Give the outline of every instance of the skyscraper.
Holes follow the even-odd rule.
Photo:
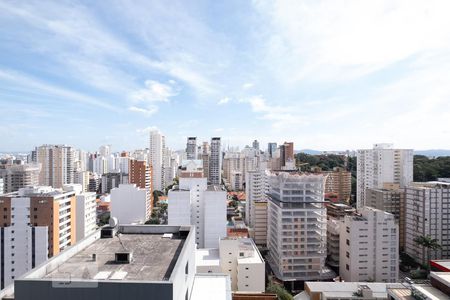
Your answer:
[[[260,149],[259,142],[256,140],[254,140],[252,144],[253,149],[260,151],[258,150]]]
[[[221,139],[220,137],[213,137],[211,140],[211,150],[209,168],[209,183],[213,185],[220,185],[221,183],[221,176],[222,162]]]
[[[188,137],[187,140],[186,152],[187,156],[187,160],[193,160],[197,159],[197,138],[195,137]]]
[[[392,183],[399,184],[400,188],[403,188],[413,181],[413,149],[394,149],[392,144],[375,144],[373,149],[357,150],[357,209],[365,205],[365,192],[367,188],[383,188],[384,183]]]
[[[159,131],[155,130],[150,132],[150,145],[149,162],[152,169],[152,185],[155,190],[161,191],[164,189],[163,182],[163,150],[165,146],[164,137]]]
[[[277,149],[277,143],[273,142],[269,142],[271,143],[268,143],[268,153],[270,158],[273,158],[275,153]]]
[[[66,145],[43,145],[36,148],[37,154],[37,162],[41,164],[41,169],[39,179],[39,185],[50,186],[54,188],[62,188],[64,184],[69,184],[74,182],[73,155],[73,148]]]

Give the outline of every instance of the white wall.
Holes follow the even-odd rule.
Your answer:
[[[144,189],[137,188],[135,184],[120,184],[118,188],[111,189],[111,217],[115,217],[118,218],[119,224],[123,224],[144,223],[146,220],[146,210],[147,212],[146,201],[147,197],[146,194],[146,190]]]
[[[97,228],[96,223],[96,193],[90,192],[88,193],[84,193],[76,196],[76,240],[79,241],[94,232]]]

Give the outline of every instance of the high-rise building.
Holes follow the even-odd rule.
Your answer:
[[[203,164],[203,169],[204,177],[206,177],[208,182],[210,182],[210,177],[209,179],[210,174],[209,173],[210,155],[210,151],[208,142],[203,142],[201,160],[202,158]]]
[[[196,160],[197,158],[197,138],[195,137],[188,137],[187,140],[186,152],[187,156],[187,160]]]
[[[117,188],[120,184],[126,184],[130,182],[124,182],[123,180],[124,176],[120,173],[106,173],[102,175],[101,180],[101,194],[110,193],[113,188]],[[128,176],[125,177],[128,179]]]
[[[64,184],[70,184],[74,182],[73,153],[73,148],[65,145],[43,145],[36,148],[37,154],[37,162],[41,164],[41,169],[39,179],[39,185],[50,186],[61,189]]]
[[[152,183],[151,179],[152,175],[151,167],[147,163],[146,161],[130,160],[129,177],[129,184],[136,184],[137,187],[144,189],[146,189],[147,193],[148,200],[146,201],[150,202],[150,214],[153,207],[152,194],[153,190],[152,187]]]
[[[367,188],[383,188],[384,183],[390,183],[399,184],[400,188],[403,188],[413,181],[413,149],[394,149],[392,144],[375,144],[373,149],[357,150],[357,208],[365,206],[365,192]]]
[[[89,190],[89,183],[90,173],[89,171],[85,171],[77,170],[74,175],[74,183],[76,184],[80,184],[82,187],[82,191],[84,192],[88,192]]]
[[[424,265],[428,265],[428,259],[446,259],[450,257],[450,220],[448,217],[450,210],[450,183],[446,182],[430,182],[428,183],[414,183],[405,188],[405,252],[418,262]],[[432,239],[436,239],[438,244],[443,248],[436,250],[431,250],[419,245],[415,241],[416,238],[428,236]]]
[[[25,187],[18,191],[0,196],[0,217],[2,221],[0,225],[1,229],[1,256],[4,263],[1,267],[0,278],[2,289],[15,279],[37,266],[49,258],[72,245],[76,242],[76,203],[75,192],[62,192],[49,187]]]
[[[163,173],[163,150],[165,147],[165,138],[160,132],[155,130],[150,132],[149,162],[152,169],[152,185],[154,189],[160,191],[164,190],[163,181],[164,174]]]
[[[119,187],[111,190],[111,201],[110,205],[111,209],[111,217],[117,217],[119,224],[143,224],[150,218],[151,212],[151,204],[148,197],[148,191],[144,188],[140,188],[135,184],[120,184]]]
[[[271,143],[268,143],[268,152],[269,158],[273,158],[277,149],[277,143],[273,142],[269,142]]]
[[[384,184],[384,187],[380,189],[374,188],[370,188],[366,189],[365,200],[365,205],[371,207],[388,212],[394,215],[396,222],[399,226],[399,242],[400,250],[404,249],[405,214],[405,190],[400,188],[398,184]]]
[[[41,169],[40,164],[36,163],[30,163],[28,164],[8,164],[0,165],[0,176],[3,180],[3,187],[4,193],[9,193],[18,191],[21,188],[29,186],[35,186],[39,184],[39,174]]]
[[[101,147],[100,145],[99,151],[100,155],[106,157],[110,155],[111,155],[111,145],[102,145]]]
[[[208,182],[213,185],[220,185],[221,183],[222,160],[221,142],[221,138],[219,137],[213,137],[211,140],[211,150],[209,168],[209,175]]]
[[[399,236],[398,227],[392,214],[370,207],[364,207],[359,211],[361,215],[357,216],[346,216],[343,225],[340,229],[340,265],[339,272],[344,281],[359,282],[364,281],[387,282],[397,282],[399,269],[399,244],[398,240]]]
[[[295,167],[294,147],[294,143],[292,142],[286,142],[282,145],[280,145],[280,159],[281,169],[294,169]]]
[[[267,241],[267,194],[269,190],[268,179],[268,171],[250,171],[246,173],[246,198],[245,216],[245,220],[250,229],[250,234],[257,245],[266,245]]]
[[[339,273],[340,245],[340,231],[342,227],[345,216],[350,215],[354,215],[357,211],[352,207],[342,203],[328,203],[327,206],[327,265],[333,268],[333,270]]]
[[[280,172],[273,172],[269,176],[268,225],[267,244],[269,251],[268,261],[276,277],[285,282],[291,282],[294,288],[297,281],[299,285],[306,280],[326,280],[334,277],[335,273],[325,267],[327,230],[327,220],[324,193],[325,177],[322,175]]]
[[[260,149],[260,145],[258,141],[256,140],[254,140],[252,144],[253,149],[257,150],[258,152]]]
[[[4,182],[3,178],[0,177],[0,195],[4,193]]]
[[[323,172],[324,175],[327,175],[325,186],[325,190],[326,198],[330,197],[331,198],[338,202],[344,202],[349,203],[351,195],[351,172],[347,171],[342,168],[334,168],[333,171]]]
[[[72,218],[72,222],[76,222],[76,240],[77,242],[83,239],[91,234],[97,230],[96,220],[97,216],[96,212],[97,206],[96,197],[96,193],[90,192],[83,192],[82,186],[79,184],[67,184],[63,186],[63,192],[74,192],[76,199],[76,211],[75,218]]]
[[[190,224],[196,226],[196,242],[199,248],[218,248],[219,239],[226,236],[226,223],[227,225],[226,212],[227,200],[226,192],[217,186],[208,186],[206,178],[196,176],[197,172],[193,172],[192,176],[188,173],[183,173],[183,177],[179,177],[179,185],[170,190],[168,194],[168,225],[185,225]]]

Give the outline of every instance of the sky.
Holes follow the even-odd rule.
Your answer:
[[[296,149],[341,150],[371,147],[373,143],[389,142],[398,147],[420,149],[450,149],[450,1],[419,0],[362,1],[358,0],[228,1],[0,1],[0,151],[27,151],[43,143],[66,144],[87,150],[96,150],[101,144],[111,144],[114,151],[148,148],[148,130],[159,129],[166,137],[168,146],[174,149],[184,149],[187,135],[207,141],[213,136],[222,136],[224,146],[245,146],[257,138],[265,149],[267,142],[293,141]]]

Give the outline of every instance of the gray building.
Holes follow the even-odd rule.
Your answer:
[[[222,158],[221,143],[221,138],[219,137],[214,137],[211,139],[210,154],[209,173],[208,182],[213,185],[220,185],[221,183]]]
[[[271,143],[268,143],[268,153],[270,158],[272,158],[274,155],[277,149],[277,143],[273,142],[269,142]]]
[[[37,295],[48,300],[55,299],[111,299],[189,299],[194,285],[195,273],[195,232],[192,226],[173,226],[125,225],[116,227],[105,227],[91,235],[34,270],[15,280],[14,290],[8,289],[14,299],[19,300],[36,299]]]
[[[195,137],[188,137],[187,139],[186,152],[187,156],[187,160],[196,160],[197,158],[197,138]]]

